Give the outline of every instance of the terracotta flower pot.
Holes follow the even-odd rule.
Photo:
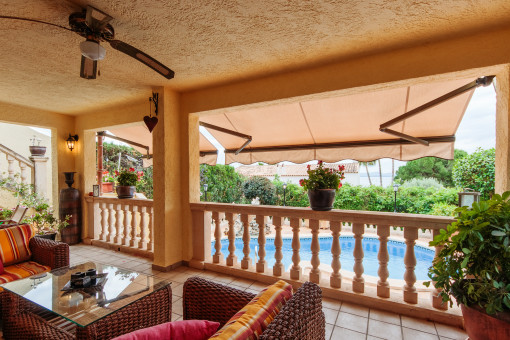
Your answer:
[[[498,317],[491,316],[474,308],[468,307],[462,304],[461,303],[461,308],[464,319],[464,326],[468,335],[470,340],[491,340],[510,339],[510,313],[502,313],[496,314]]]
[[[104,193],[108,193],[113,192],[113,183],[111,182],[106,182],[102,183],[102,192]]]
[[[332,209],[334,201],[336,189],[318,189],[316,190],[308,190],[308,195],[310,203],[311,210],[322,211],[328,211]]]
[[[117,194],[119,199],[129,198],[133,198],[135,191],[136,187],[134,186],[117,186],[116,189]]]
[[[28,147],[31,153],[31,156],[44,156],[46,152],[46,147],[44,146],[39,146],[33,145]]]

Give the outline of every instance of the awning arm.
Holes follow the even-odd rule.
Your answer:
[[[218,126],[203,122],[199,122],[199,125],[204,127],[235,136],[246,139],[246,142],[238,149],[235,152],[236,155],[240,153],[252,140],[252,136],[240,133],[239,132],[223,128]]]
[[[495,76],[485,76],[479,78],[474,81],[463,86],[446,94],[420,106],[393,119],[380,125],[380,131],[391,134],[415,143],[419,143],[428,146],[429,143],[425,140],[395,131],[387,128],[415,115],[460,95],[480,86],[489,86],[492,82]]]
[[[98,133],[97,131],[97,136],[101,136],[106,137],[113,139],[132,145],[142,148],[143,148],[147,151],[147,155],[142,157],[148,159],[152,158],[152,155],[149,154],[149,150],[150,150],[149,146],[144,145],[130,140],[119,137],[112,135],[108,134],[104,131],[99,131]]]

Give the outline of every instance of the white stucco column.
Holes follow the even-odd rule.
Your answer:
[[[48,195],[47,176],[47,165],[48,157],[40,156],[30,156],[29,158],[34,164],[34,182],[35,192],[37,193],[42,197],[49,199]]]

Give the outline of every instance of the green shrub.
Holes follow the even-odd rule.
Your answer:
[[[450,204],[443,202],[438,202],[433,205],[430,213],[431,215],[444,216],[449,216],[454,217],[455,215],[455,211],[457,207],[459,206]]]
[[[262,177],[258,176],[254,176],[245,181],[243,185],[243,192],[245,197],[249,200],[259,197],[261,205],[273,205],[275,202],[275,190],[274,186],[269,179]]]
[[[453,167],[452,174],[453,180],[456,186],[464,188],[470,188],[482,193],[482,199],[487,199],[494,193],[495,179],[495,148],[484,150],[479,148],[477,151],[456,161]]]
[[[133,168],[133,171],[129,170],[122,171],[118,177],[117,176],[117,181],[119,186],[134,186],[136,185],[138,181],[138,177],[136,173]]]
[[[408,180],[404,182],[401,186],[401,188],[408,187],[418,187],[428,189],[426,188],[442,189],[444,186],[435,178],[413,178],[415,179]]]

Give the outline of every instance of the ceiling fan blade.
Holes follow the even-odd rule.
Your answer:
[[[173,71],[155,59],[145,53],[130,45],[119,40],[110,40],[109,42],[112,47],[134,58],[148,66],[163,76],[168,79],[172,79],[174,76],[174,71]]]
[[[97,65],[97,60],[92,60],[83,56],[82,55],[81,60],[80,77],[84,78],[85,79],[96,79]]]
[[[85,19],[88,26],[92,29],[98,31],[104,28],[113,18],[107,14],[89,5],[86,8],[86,17]]]
[[[67,30],[72,32],[72,30],[70,28],[59,25],[52,23],[39,20],[35,19],[18,17],[14,16],[8,16],[0,15],[0,19],[9,19],[25,21],[34,22],[49,25]]]

